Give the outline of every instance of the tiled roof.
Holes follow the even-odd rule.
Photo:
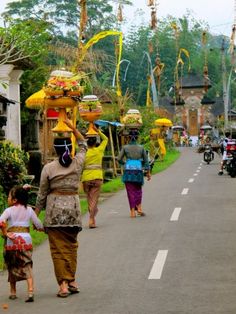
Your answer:
[[[186,88],[203,88],[205,85],[204,77],[196,74],[188,74],[182,78],[181,84],[183,89]],[[209,78],[208,77],[207,84],[208,88],[211,87],[211,83]]]
[[[16,102],[17,101],[11,100],[0,94],[0,102],[6,104],[15,104]]]
[[[224,103],[222,98],[221,97],[217,97],[215,100],[214,104],[212,106],[211,111],[214,116],[218,116],[223,114],[224,112]]]
[[[167,111],[174,114],[175,112],[175,107],[173,105],[173,98],[172,98],[168,96],[164,96],[159,99],[159,107],[166,109]]]

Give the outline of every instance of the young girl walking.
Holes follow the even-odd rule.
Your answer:
[[[5,238],[4,254],[4,258],[8,271],[8,281],[10,284],[10,294],[9,299],[14,300],[17,298],[16,293],[16,281],[27,280],[28,295],[25,302],[34,302],[34,290],[32,266],[33,266],[32,257],[32,239],[30,233],[30,222],[32,222],[38,231],[43,231],[43,225],[31,207],[27,206],[28,200],[28,193],[27,189],[20,186],[16,186],[11,189],[8,196],[8,203],[9,207],[4,210],[0,217],[0,227]]]

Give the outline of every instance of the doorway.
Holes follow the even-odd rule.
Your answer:
[[[189,110],[189,135],[192,136],[198,136],[198,113],[197,109],[193,110]]]

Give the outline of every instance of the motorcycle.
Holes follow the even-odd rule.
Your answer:
[[[232,178],[236,177],[236,143],[235,141],[231,141],[227,143],[226,150],[226,156],[227,156],[225,168],[228,173]]]
[[[213,160],[214,160],[214,154],[211,144],[205,144],[204,148],[204,152],[203,157],[204,161],[208,164]]]

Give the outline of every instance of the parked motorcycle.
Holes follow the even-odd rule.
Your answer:
[[[203,157],[204,161],[208,164],[213,160],[214,160],[214,154],[211,144],[205,144],[204,148],[204,152]]]
[[[230,141],[227,143],[226,150],[227,157],[226,162],[226,170],[228,173],[232,178],[236,177],[236,142],[234,141]]]

